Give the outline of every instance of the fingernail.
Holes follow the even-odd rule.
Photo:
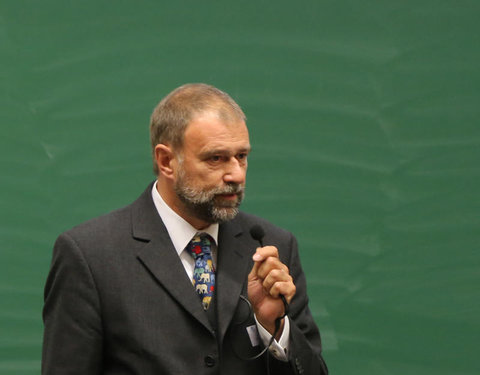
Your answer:
[[[261,261],[262,259],[261,255],[256,253],[256,254],[253,255],[253,260],[256,261]]]

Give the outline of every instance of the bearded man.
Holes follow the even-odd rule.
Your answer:
[[[60,235],[55,244],[52,263],[45,289],[44,323],[45,327],[41,374],[131,374],[137,375],[250,374],[328,374],[321,353],[320,335],[309,310],[305,277],[301,268],[296,241],[293,235],[260,218],[239,211],[245,188],[248,155],[251,147],[244,113],[228,94],[206,84],[188,84],[175,89],[159,103],[152,114],[150,128],[154,171],[157,178],[135,202],[126,207],[82,224]]]

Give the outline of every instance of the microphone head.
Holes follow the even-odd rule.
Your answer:
[[[253,239],[259,241],[260,243],[265,235],[265,232],[261,225],[255,224],[257,225],[253,225],[250,229],[250,234]]]

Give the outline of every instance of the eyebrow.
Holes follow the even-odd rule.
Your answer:
[[[218,148],[219,149],[208,150],[200,154],[202,158],[207,158],[211,156],[218,155],[230,155],[231,153],[230,151],[226,149]],[[251,147],[245,147],[237,150],[233,153],[235,155],[241,153],[250,153],[251,151]]]

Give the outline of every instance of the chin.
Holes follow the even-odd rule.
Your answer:
[[[223,207],[215,207],[212,213],[213,218],[216,223],[219,223],[231,220],[237,215],[239,211],[237,207],[231,207],[227,208]]]

